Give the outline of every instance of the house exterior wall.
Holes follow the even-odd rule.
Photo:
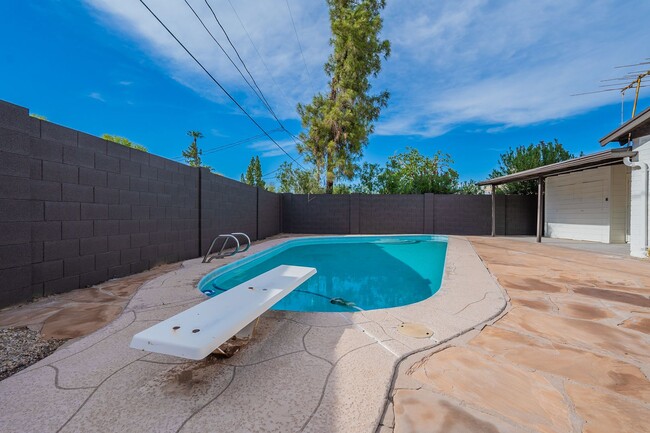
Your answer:
[[[645,257],[649,254],[647,250],[648,240],[643,237],[644,228],[650,218],[650,212],[646,207],[644,196],[648,194],[648,185],[643,183],[646,178],[641,169],[633,169],[631,173],[630,223],[630,247],[631,255],[639,257]],[[650,135],[634,140],[632,149],[638,152],[637,157],[633,160],[643,162],[650,165]]]
[[[612,167],[601,167],[594,169],[547,178],[546,183],[545,212],[545,236],[553,238],[561,238],[609,243],[611,230],[610,203],[609,199],[611,187]]]

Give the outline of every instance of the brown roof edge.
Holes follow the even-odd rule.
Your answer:
[[[530,180],[545,177],[573,172],[602,166],[618,164],[622,163],[623,158],[636,156],[637,152],[632,151],[630,147],[611,149],[556,163],[523,171],[500,177],[479,182],[478,185],[498,185],[512,182]]]
[[[647,135],[650,135],[650,107],[623,124],[618,128],[599,140],[601,146],[604,146],[611,142],[618,142],[622,145],[627,144],[630,139],[633,139]]]

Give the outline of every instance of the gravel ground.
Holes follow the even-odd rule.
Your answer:
[[[45,339],[41,338],[38,332],[31,330],[26,327],[21,327],[17,328],[8,328],[0,329],[0,381],[44,358],[52,353],[65,342],[65,340]]]

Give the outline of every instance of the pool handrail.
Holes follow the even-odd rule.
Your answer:
[[[239,236],[241,236],[245,238],[247,242],[246,247],[242,250],[238,252],[242,253],[245,252],[250,248],[251,244],[251,240],[249,236],[245,233],[241,232],[235,232],[230,234],[236,237]]]
[[[215,258],[222,258],[232,256],[238,253],[240,245],[239,241],[235,235],[231,234],[221,234],[214,238],[214,239],[204,257],[202,263],[208,263]],[[219,252],[215,254],[210,255],[215,244],[219,238],[226,238]],[[224,251],[229,239],[233,239],[236,243],[235,248],[232,252],[228,253],[224,253]]]

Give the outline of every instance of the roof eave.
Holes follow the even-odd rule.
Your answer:
[[[514,182],[531,180],[579,171],[591,168],[595,168],[603,166],[619,164],[623,162],[623,158],[636,156],[637,152],[628,147],[625,148],[608,150],[593,154],[532,169],[526,170],[521,172],[486,180],[478,183],[479,186],[494,185],[499,185]]]
[[[650,134],[650,107],[649,107],[638,115],[623,124],[618,128],[599,140],[602,147],[612,142],[617,142],[622,145],[627,144],[630,138],[633,139]]]

